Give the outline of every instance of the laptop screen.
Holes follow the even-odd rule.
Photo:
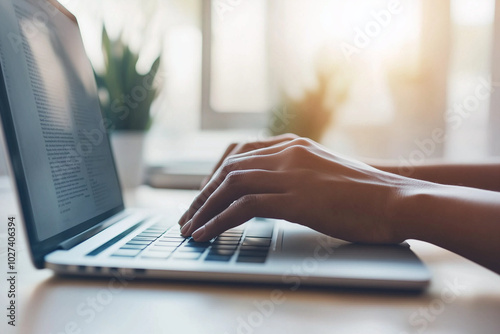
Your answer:
[[[41,242],[61,235],[68,236],[80,232],[123,207],[121,192],[103,119],[101,115],[93,72],[85,52],[76,20],[55,2],[44,0],[0,0],[0,61],[2,73],[2,116],[8,147],[21,200],[21,204],[30,235],[30,242]]]

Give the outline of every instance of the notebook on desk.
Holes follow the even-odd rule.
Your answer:
[[[100,109],[92,68],[86,56],[76,19],[55,1],[35,0],[0,0],[0,56],[1,70],[0,91],[0,112],[7,151],[10,158],[11,173],[17,193],[34,265],[38,268],[49,268],[60,274],[108,276],[118,273],[144,278],[185,280],[276,283],[297,286],[301,284],[420,290],[430,281],[429,271],[406,244],[381,246],[357,245],[323,235],[310,229],[279,220],[253,219],[243,225],[225,232],[207,243],[198,243],[180,236],[178,222],[180,211],[159,215],[145,211],[125,208],[110,146]]]

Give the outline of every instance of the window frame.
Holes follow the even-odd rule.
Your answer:
[[[211,95],[212,53],[212,26],[213,14],[212,7],[217,0],[202,0],[202,60],[201,79],[202,83],[201,92],[201,130],[208,130],[239,129],[259,129],[264,127],[270,110],[265,110],[262,112],[241,112],[233,111],[223,112],[215,110],[212,106],[210,101]]]

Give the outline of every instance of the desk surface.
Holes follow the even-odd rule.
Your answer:
[[[55,277],[50,270],[35,270],[29,261],[26,247],[21,239],[18,252],[17,325],[14,329],[6,324],[7,286],[5,277],[7,270],[3,269],[0,282],[1,308],[0,333],[93,333],[306,333],[496,333],[500,333],[500,276],[441,248],[420,241],[409,241],[413,249],[429,267],[433,275],[432,283],[426,292],[420,295],[374,293],[325,289],[301,289],[293,291],[286,287],[246,286],[139,281],[112,281],[108,279],[70,279]],[[184,209],[193,196],[193,192],[151,189],[145,187],[126,195],[126,201],[142,207]],[[1,235],[0,268],[6,267],[5,235],[7,215],[16,211],[12,193],[0,190],[0,231]],[[276,288],[283,292],[282,297],[273,303],[271,294]]]

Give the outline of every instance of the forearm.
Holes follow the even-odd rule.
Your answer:
[[[404,190],[394,210],[394,221],[402,239],[419,239],[435,244],[461,255],[500,274],[500,260],[498,256],[500,252],[500,193],[456,186],[446,186],[423,182],[420,186],[412,186]]]
[[[495,191],[500,191],[500,163],[496,162],[492,163],[478,164],[428,164],[420,166],[400,166],[375,162],[370,164],[376,168],[388,172],[412,178],[436,183],[469,187]]]

